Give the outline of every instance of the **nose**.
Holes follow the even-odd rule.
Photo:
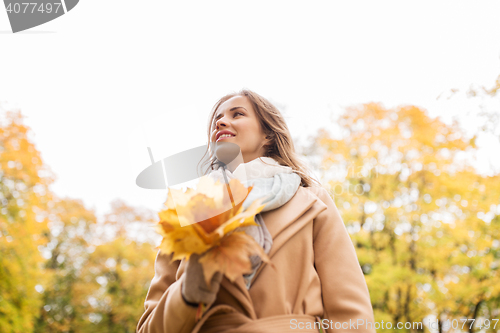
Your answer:
[[[227,127],[228,125],[226,119],[225,121],[225,117],[221,117],[216,123],[216,128],[218,131],[220,127]]]

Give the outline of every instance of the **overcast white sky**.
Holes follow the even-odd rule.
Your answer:
[[[500,71],[500,1],[338,1],[198,1],[180,2],[152,0],[134,1],[100,1],[82,0],[71,12],[53,21],[19,34],[11,34],[6,12],[0,9],[0,101],[7,107],[19,107],[27,117],[25,122],[35,132],[34,140],[44,159],[58,177],[52,188],[58,195],[79,198],[100,214],[107,212],[111,199],[122,198],[130,204],[158,210],[166,196],[166,191],[141,189],[134,184],[140,171],[150,164],[147,146],[151,146],[156,160],[206,143],[206,125],[208,114],[215,102],[225,93],[247,87],[270,99],[280,107],[298,144],[327,124],[331,113],[337,114],[346,106],[373,101],[392,107],[402,104],[413,104],[428,110],[431,116],[440,116],[447,122],[457,115],[471,131],[479,123],[473,113],[479,110],[479,101],[465,98],[463,93],[472,84],[492,87]],[[483,153],[483,166],[490,161],[500,167],[499,146],[490,145]],[[435,98],[453,88],[461,89],[462,93],[448,100]],[[489,108],[500,110],[497,102]],[[479,143],[486,146],[488,139]]]

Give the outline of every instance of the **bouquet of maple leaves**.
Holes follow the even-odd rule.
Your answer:
[[[255,254],[259,255],[263,261],[272,265],[261,245],[243,231],[237,228],[258,224],[253,219],[266,205],[261,202],[266,198],[260,198],[251,203],[245,211],[242,207],[243,203],[252,189],[252,185],[247,188],[236,178],[231,179],[227,185],[206,176],[201,177],[196,189],[188,188],[185,192],[170,188],[164,209],[159,213],[160,221],[158,227],[158,231],[163,237],[160,247],[160,251],[166,254],[173,254],[172,261],[184,259],[188,260],[193,253],[202,254],[199,261],[203,268],[205,282],[209,285],[214,273],[220,270],[232,283],[240,275],[253,272],[250,257]],[[204,310],[204,305],[200,303],[198,309],[196,320],[200,318]]]

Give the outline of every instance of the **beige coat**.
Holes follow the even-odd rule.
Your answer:
[[[137,332],[175,333],[292,332],[319,332],[319,323],[326,332],[342,332],[375,333],[373,313],[367,286],[352,243],[333,200],[324,188],[315,186],[306,188],[300,186],[292,199],[280,208],[261,214],[273,239],[273,243],[269,256],[276,268],[264,263],[258,269],[252,281],[251,287],[247,291],[242,275],[232,283],[224,275],[215,301],[199,322],[195,323],[196,308],[186,304],[181,297],[181,284],[184,279],[185,260],[169,263],[170,256],[158,254],[155,265],[155,273],[145,303],[145,312],[139,320]]]

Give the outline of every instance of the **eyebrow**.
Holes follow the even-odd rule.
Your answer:
[[[231,112],[241,108],[245,110],[246,111],[247,111],[244,107],[238,106],[236,107],[234,107],[229,110]],[[222,117],[222,113],[221,113],[215,117],[214,120],[215,121],[219,120],[218,119]]]

